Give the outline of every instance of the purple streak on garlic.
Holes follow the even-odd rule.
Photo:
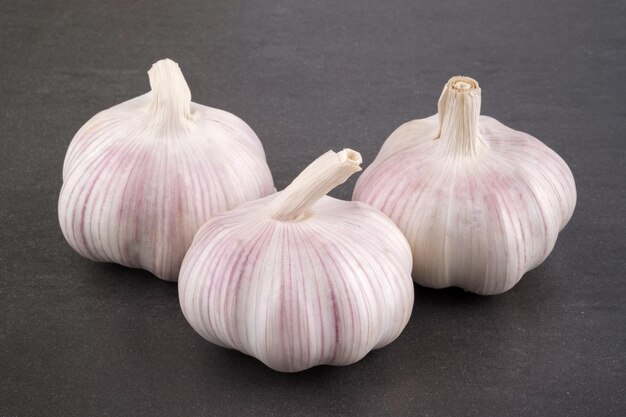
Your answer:
[[[412,265],[410,247],[401,232],[384,214],[363,203],[338,200],[324,195],[360,169],[361,156],[354,150],[325,153],[303,171],[286,189],[274,195],[242,205],[233,210],[216,216],[201,228],[183,262],[179,283],[179,294],[182,311],[193,328],[208,341],[224,347],[236,349],[259,359],[268,366],[278,371],[293,372],[323,364],[344,365],[358,361],[370,351],[384,346],[396,339],[408,322],[414,301],[414,291],[410,274]]]
[[[520,280],[523,274],[543,262],[554,247],[558,234],[572,216],[576,201],[576,190],[572,173],[564,161],[553,151],[534,137],[511,129],[491,117],[480,116],[481,91],[477,82],[469,77],[453,77],[446,85],[440,98],[438,115],[408,122],[401,126],[387,139],[374,162],[363,172],[356,185],[353,198],[372,205],[388,215],[401,229],[411,245],[414,260],[413,279],[421,285],[434,288],[455,286],[480,294],[497,294],[509,290]]]
[[[59,220],[64,235],[71,246],[80,254],[95,261],[113,262],[132,267],[146,269],[163,280],[176,281],[182,260],[197,230],[215,214],[274,192],[273,182],[260,141],[247,124],[230,113],[191,102],[190,91],[177,64],[168,59],[157,62],[148,72],[152,91],[97,114],[82,127],[71,142],[64,162],[63,175],[64,182],[59,199]]]

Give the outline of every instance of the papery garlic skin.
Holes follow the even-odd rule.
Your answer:
[[[360,154],[345,149],[337,154],[329,152],[314,162],[285,190],[263,199],[247,203],[211,219],[198,233],[184,260],[179,281],[179,296],[183,314],[195,330],[210,342],[254,356],[273,369],[286,372],[300,371],[320,364],[345,365],[358,361],[370,351],[384,346],[396,339],[408,322],[414,301],[414,293],[411,275],[411,255],[408,243],[394,223],[377,210],[363,203],[338,200],[324,195],[358,169]]]
[[[230,113],[191,102],[191,94],[177,64],[170,60],[156,62],[149,72],[152,91],[97,114],[82,127],[71,142],[64,162],[63,183],[58,205],[60,225],[66,239],[77,252],[91,260],[118,263],[126,266],[145,269],[164,280],[176,281],[182,260],[197,230],[215,214],[274,192],[273,182],[260,141],[247,124]]]
[[[440,288],[455,286],[479,294],[497,294],[507,291],[519,281],[524,273],[542,263],[553,249],[559,232],[571,218],[576,202],[576,188],[570,168],[558,155],[540,141],[525,133],[513,130],[492,118],[480,115],[481,91],[476,81],[467,77],[454,77],[446,85],[440,100],[438,115],[405,123],[390,135],[373,163],[363,173],[356,184],[353,199],[371,204],[389,216],[401,229],[411,245],[414,260],[413,279],[425,287]]]

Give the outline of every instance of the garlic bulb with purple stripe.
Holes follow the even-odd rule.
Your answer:
[[[357,152],[347,149],[337,153],[330,151],[313,162],[284,190],[274,195],[241,205],[233,210],[216,216],[200,229],[184,260],[178,285],[181,307],[185,317],[196,331],[210,342],[254,356],[273,369],[286,372],[300,371],[320,364],[345,365],[358,361],[370,351],[384,346],[396,339],[407,323],[413,306],[414,292],[411,277],[411,253],[407,241],[391,220],[377,210],[363,203],[335,199],[325,195],[359,169],[361,158]]]
[[[446,85],[440,98],[438,115],[406,123],[393,132],[386,141],[372,165],[366,169],[357,182],[353,198],[372,205],[388,215],[401,229],[411,245],[414,260],[413,279],[421,285],[434,288],[455,286],[480,294],[499,294],[512,288],[526,272],[542,263],[553,249],[559,232],[572,216],[576,201],[576,189],[572,174],[566,163],[552,150],[530,135],[511,129],[492,118],[480,115],[481,91],[477,82],[469,77],[453,77]]]
[[[176,281],[182,260],[197,230],[215,214],[274,192],[273,182],[260,141],[247,124],[230,113],[191,102],[190,91],[177,64],[168,59],[157,62],[148,72],[152,91],[97,114],[80,129],[70,144],[63,167],[63,183],[58,206],[60,225],[66,239],[79,254],[96,261],[113,262],[132,267],[146,269],[163,280]]]

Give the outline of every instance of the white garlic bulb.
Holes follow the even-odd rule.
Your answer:
[[[510,129],[493,118],[480,115],[481,91],[477,82],[469,77],[453,77],[446,85],[440,98],[438,115],[406,123],[398,128],[386,141],[372,165],[366,169],[357,182],[353,198],[372,205],[388,215],[401,229],[411,245],[414,260],[413,279],[421,285],[434,288],[455,286],[480,294],[495,294],[505,292],[516,284],[524,273],[542,263],[553,249],[559,232],[571,218],[576,202],[576,190],[572,173],[566,164],[555,152],[530,135]]]
[[[396,339],[407,323],[413,306],[414,292],[411,276],[411,253],[407,241],[391,220],[377,210],[363,203],[339,200],[324,195],[360,169],[361,156],[354,150],[325,153],[303,171],[286,189],[276,194],[241,206],[215,217],[201,228],[184,260],[178,285],[181,307],[185,317],[196,331],[210,342],[254,356],[273,369],[286,372],[300,371],[320,364],[343,365],[357,362],[370,351],[384,346]]]
[[[151,92],[98,113],[82,127],[71,142],[64,162],[63,183],[58,206],[60,225],[66,239],[79,254],[96,261],[113,262],[127,266],[145,269],[164,280],[176,281],[182,260],[197,230],[215,214],[274,192],[273,182],[260,141],[247,124],[230,113],[191,102],[190,91],[177,64],[170,60],[162,60],[153,65],[149,72]]]

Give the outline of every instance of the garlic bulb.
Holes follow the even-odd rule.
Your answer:
[[[358,361],[369,352],[393,341],[407,324],[413,306],[414,292],[410,274],[412,262],[409,244],[396,226],[378,210],[362,203],[334,199],[324,195],[360,169],[361,155],[351,150],[325,153],[303,171],[285,190],[266,198],[244,204],[233,210],[214,217],[196,235],[182,265],[179,283],[179,294],[182,311],[193,328],[210,342],[254,356],[273,369],[288,372],[303,370],[320,364],[343,365]]]
[[[480,294],[495,294],[505,292],[516,284],[524,273],[542,263],[552,250],[559,232],[567,223],[572,215],[576,201],[576,191],[573,177],[566,163],[553,151],[530,135],[510,129],[493,118],[480,115],[481,91],[476,81],[466,77],[453,77],[446,85],[440,98],[438,115],[408,122],[401,126],[387,139],[374,162],[363,173],[356,185],[353,198],[372,205],[388,215],[404,233],[411,245],[414,259],[413,279],[421,285],[434,288],[455,286]]]
[[[259,198],[274,192],[273,182],[260,141],[246,123],[230,113],[191,102],[190,91],[177,64],[170,60],[161,60],[148,71],[152,91],[97,114],[80,129],[70,144],[63,166],[63,183],[58,206],[60,226],[66,239],[77,252],[91,260],[118,263],[126,266],[146,269],[162,279],[176,282],[182,260],[197,230],[216,213],[233,208],[243,202]]]

